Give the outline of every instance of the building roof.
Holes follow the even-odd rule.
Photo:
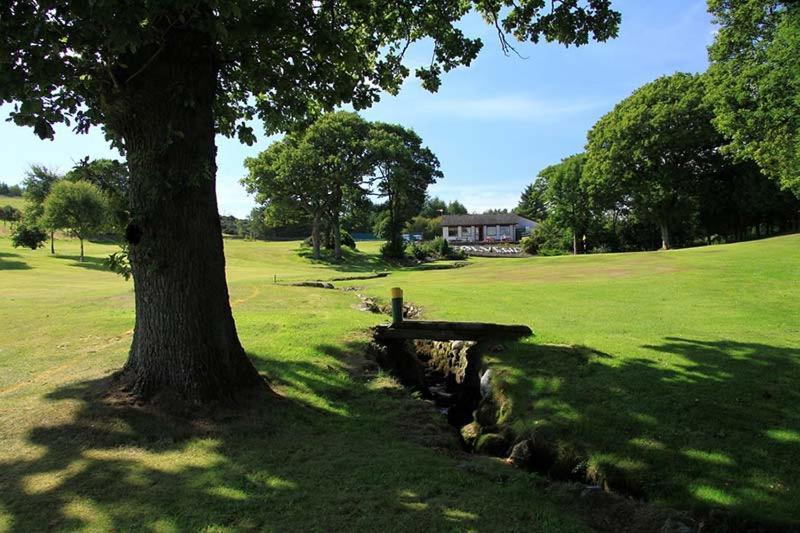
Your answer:
[[[522,222],[533,222],[518,215],[511,213],[500,213],[496,214],[478,214],[456,215],[442,215],[442,226],[459,226],[482,225],[503,225],[518,224]]]

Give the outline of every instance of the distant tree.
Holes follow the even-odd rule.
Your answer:
[[[99,190],[105,194],[108,200],[110,213],[110,230],[119,235],[123,234],[126,227],[130,221],[128,200],[130,179],[126,164],[119,161],[110,159],[99,159],[91,160],[87,157],[77,163],[64,177],[71,181],[84,181],[94,184]]]
[[[229,215],[220,215],[220,225],[222,234],[229,235],[238,235],[239,227],[239,219],[233,216]]]
[[[31,225],[35,225],[48,230],[50,238],[50,250],[51,254],[55,254],[54,243],[54,232],[53,228],[48,228],[41,219],[44,213],[44,203],[54,184],[64,177],[43,165],[32,165],[27,172],[23,181],[24,187],[24,197],[27,201],[25,216],[26,221]]]
[[[545,177],[539,175],[533,183],[529,184],[523,192],[519,204],[514,210],[516,214],[534,221],[540,222],[546,219],[548,214],[547,209],[546,198],[547,182]]]
[[[47,232],[36,226],[23,222],[18,224],[12,235],[12,245],[15,247],[26,247],[35,250],[42,246],[48,237]]]
[[[712,123],[713,112],[705,100],[704,80],[698,75],[678,74],[660,78],[638,89],[597,122],[588,134],[586,174],[592,188],[620,191],[634,210],[660,227],[663,249],[671,248],[670,229],[691,210],[698,179],[719,164],[721,138]]]
[[[10,205],[7,205],[0,208],[0,217],[3,221],[3,226],[6,227],[6,223],[10,221],[13,229],[15,223],[19,221],[22,217],[20,210]]]
[[[43,219],[48,227],[65,230],[80,240],[80,261],[84,261],[84,240],[93,234],[103,229],[108,222],[109,215],[107,199],[97,186],[87,182],[79,181],[75,182],[65,181],[59,181],[52,188],[44,203],[44,212]]]
[[[506,214],[510,211],[506,208],[494,208],[483,211],[483,214]]]
[[[427,197],[419,214],[424,217],[429,218],[435,218],[447,213],[447,203],[437,197]]]
[[[366,147],[370,125],[355,113],[341,111],[324,115],[303,131],[288,135],[254,158],[248,158],[245,163],[250,173],[242,181],[250,193],[256,193],[258,201],[266,206],[273,219],[289,220],[298,218],[302,213],[312,219],[312,232],[313,254],[315,258],[320,258],[321,234],[323,222],[329,228],[334,240],[334,253],[336,260],[341,259],[341,218],[345,208],[345,202],[372,169]]]
[[[457,200],[454,200],[447,205],[446,214],[455,215],[461,215],[468,214],[467,208]]]
[[[786,0],[709,0],[709,9],[718,25],[714,42],[709,49],[711,64],[708,71],[708,95],[715,108],[715,124],[729,140],[729,150],[740,157],[753,159],[766,174],[800,197],[800,53],[800,2]]]
[[[0,102],[17,102],[11,115],[15,123],[32,127],[41,138],[52,138],[58,123],[74,123],[79,133],[101,124],[108,138],[125,151],[131,174],[130,256],[135,288],[137,321],[125,374],[134,394],[147,398],[165,388],[193,402],[232,398],[241,388],[264,384],[240,344],[229,304],[215,190],[215,134],[235,135],[245,143],[255,142],[250,120],[258,116],[271,132],[290,130],[320,112],[345,103],[362,110],[387,93],[396,94],[410,73],[404,53],[415,42],[429,43],[433,50],[430,63],[415,70],[425,90],[438,90],[442,73],[473,62],[483,45],[480,39],[467,37],[458,22],[473,9],[497,30],[504,50],[509,50],[506,35],[536,43],[541,39],[576,45],[615,38],[621,18],[607,0],[560,1],[545,9],[543,0],[435,0],[332,2],[263,2],[259,1],[127,2],[111,0],[84,2],[6,0],[0,8]]]
[[[547,185],[546,196],[547,202],[550,207],[550,218],[554,224],[570,229],[573,255],[578,253],[578,241],[581,236],[585,235],[590,225],[592,217],[591,203],[583,177],[585,154],[577,154],[564,159],[558,164],[550,166],[541,171],[540,175]]]
[[[385,199],[384,209],[385,217],[381,219],[379,230],[382,238],[388,239],[382,250],[384,256],[396,258],[403,257],[406,248],[401,234],[407,222],[420,211],[425,201],[427,187],[443,175],[439,168],[439,161],[428,148],[423,146],[421,138],[414,132],[398,125],[382,123],[374,123],[370,125],[368,151],[371,162],[374,166],[374,180],[377,180],[375,189],[379,198]]]
[[[3,182],[0,182],[0,196],[7,196],[16,197],[21,196],[23,192],[22,188],[18,185],[9,185]]]
[[[411,218],[413,219],[406,224],[406,233],[421,234],[424,240],[431,240],[438,236],[441,236],[441,217],[429,218],[422,216],[418,216]]]

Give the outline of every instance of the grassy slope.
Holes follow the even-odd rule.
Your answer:
[[[56,242],[64,257],[11,249],[6,238],[0,243],[0,333],[0,528],[39,529],[44,525],[176,529],[332,527],[391,528],[567,529],[578,526],[534,487],[532,477],[502,469],[507,481],[497,484],[492,461],[483,462],[478,474],[457,467],[464,458],[437,450],[436,421],[385,378],[352,379],[346,371],[364,339],[361,330],[380,319],[357,311],[352,293],[273,285],[271,279],[323,279],[343,274],[297,257],[294,243],[226,242],[231,298],[243,343],[288,401],[254,416],[249,425],[210,432],[208,438],[188,438],[145,417],[111,415],[84,398],[86,388],[123,362],[132,326],[131,285],[102,270],[98,260],[109,248],[91,243],[87,249],[97,260],[81,266],[74,261],[77,244]],[[478,259],[466,268],[442,271],[402,271],[384,279],[350,282],[377,296],[386,296],[390,286],[403,286],[407,299],[425,307],[426,317],[530,323],[537,339],[509,346],[491,362],[500,369],[513,406],[507,420],[519,431],[546,426],[566,441],[581,443],[595,462],[618,465],[657,499],[678,506],[726,505],[757,518],[797,520],[800,468],[794,459],[800,449],[799,367],[800,235],[752,243],[661,253],[522,259]],[[354,274],[387,267],[372,256],[360,254],[344,269]],[[552,345],[584,345],[587,351]]]
[[[501,368],[512,408],[506,419],[520,433],[544,427],[565,441],[588,449],[593,463],[618,465],[654,499],[682,507],[728,506],[747,516],[797,521],[800,507],[800,391],[800,235],[755,242],[659,253],[520,259],[481,259],[466,269],[427,273],[404,273],[369,283],[374,294],[386,294],[390,285],[404,286],[407,299],[423,306],[428,317],[527,323],[538,333],[536,339],[508,347],[492,361]],[[584,349],[551,345],[581,345]]]
[[[353,378],[348,367],[357,363],[364,330],[379,318],[356,310],[353,293],[272,285],[273,273],[288,277],[319,277],[329,269],[297,259],[293,244],[227,243],[231,298],[241,338],[260,369],[272,377],[273,386],[285,397],[224,426],[193,430],[136,410],[111,410],[91,398],[98,380],[123,363],[133,324],[131,284],[103,270],[99,259],[114,248],[92,243],[86,248],[92,259],[83,265],[75,262],[76,242],[58,240],[55,247],[64,256],[11,248],[7,239],[0,238],[0,455],[0,530],[39,531],[48,527],[96,530],[217,531],[240,530],[449,530],[456,528],[559,531],[580,530],[584,527],[537,488],[535,478],[509,469],[494,460],[466,460],[442,434],[441,417],[381,374]],[[367,270],[376,264],[372,257],[360,256],[355,270]]]

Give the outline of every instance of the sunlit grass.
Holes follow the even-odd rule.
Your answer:
[[[384,318],[357,310],[355,293],[287,286],[286,282],[393,271],[387,278],[335,283],[386,300],[390,286],[402,286],[407,299],[423,307],[426,318],[523,323],[532,326],[537,337],[520,343],[506,343],[485,358],[497,370],[507,402],[504,420],[519,435],[545,428],[553,440],[578,446],[594,465],[614,465],[655,501],[686,508],[727,507],[757,520],[796,521],[800,500],[800,352],[800,236],[673,252],[523,259],[473,259],[466,268],[430,271],[398,269],[376,257],[378,243],[362,243],[343,266],[301,258],[297,242],[257,243],[231,239],[225,241],[231,302],[243,345],[283,399],[242,421],[198,433],[140,415],[108,413],[87,399],[94,382],[123,364],[133,329],[133,285],[104,269],[101,258],[115,250],[111,245],[89,242],[87,264],[77,263],[78,242],[58,238],[55,254],[13,248],[5,237],[0,242],[0,529],[234,530],[239,529],[422,529],[569,530],[581,527],[573,511],[557,507],[525,474],[497,465],[509,478],[500,484],[456,467],[463,459],[423,428],[443,420],[404,393],[393,379],[375,370],[359,378],[366,329]]]

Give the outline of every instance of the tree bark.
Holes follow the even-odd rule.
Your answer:
[[[671,249],[670,234],[668,225],[665,223],[660,223],[659,225],[660,229],[662,245],[662,250],[667,250]]]
[[[321,259],[321,247],[320,224],[320,217],[318,213],[315,213],[313,218],[312,227],[312,238],[313,254],[313,258],[317,259]]]
[[[50,231],[50,248],[51,254],[55,255],[54,244],[54,231]]]
[[[335,259],[339,262],[342,258],[341,237],[341,226],[339,218],[335,217],[333,222],[334,254]]]
[[[573,231],[573,255],[577,255],[577,238],[576,233],[577,232]]]
[[[83,238],[81,238],[79,239],[80,243],[80,262],[84,262],[84,243]]]
[[[216,155],[213,106],[216,83],[215,53],[210,37],[197,31],[172,29],[161,49],[146,47],[120,63],[115,76],[123,86],[111,89],[103,105],[110,128],[124,139],[130,174],[130,224],[126,232],[134,282],[136,315],[133,340],[123,374],[133,393],[146,399],[162,392],[176,393],[190,403],[235,399],[241,391],[265,384],[239,343],[231,310],[225,276],[225,260],[215,191]]]

